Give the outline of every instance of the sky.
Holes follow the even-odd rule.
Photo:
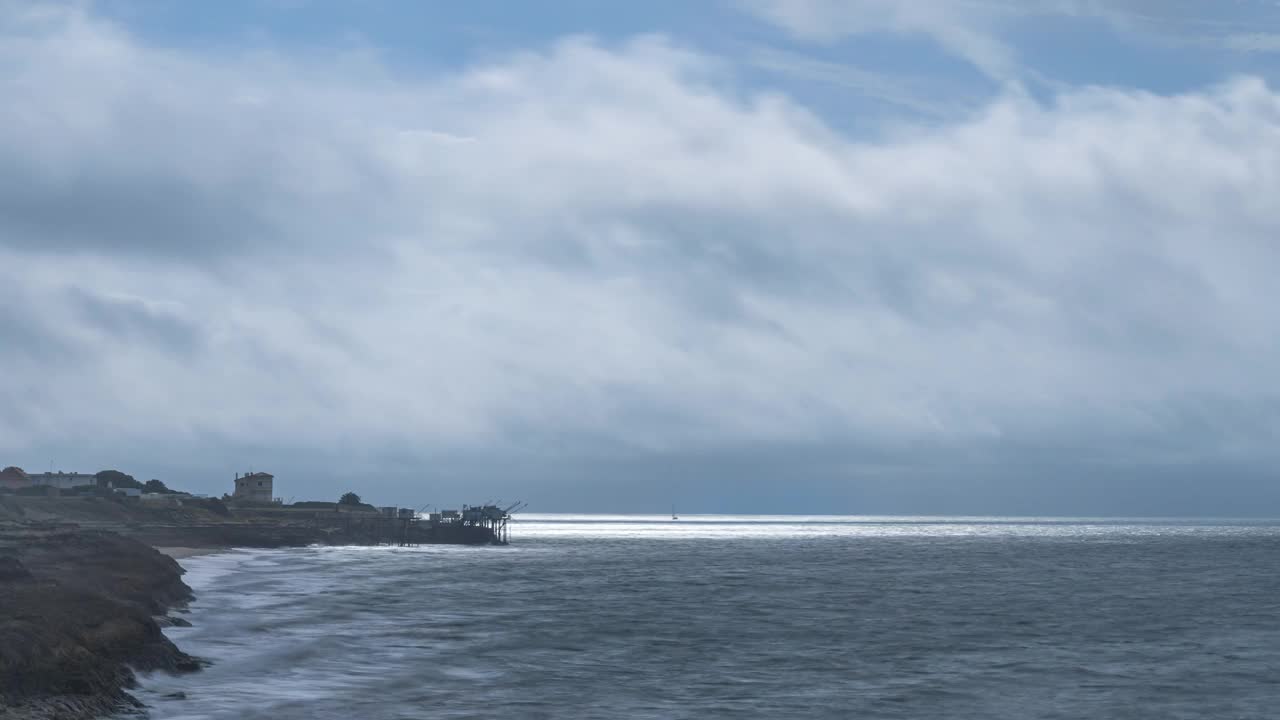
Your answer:
[[[301,0],[0,2],[0,465],[85,472],[114,468],[199,493],[229,492],[235,472],[269,470],[284,499],[328,499],[350,489],[379,504],[432,505],[527,500],[531,511],[836,513],[1107,515],[1280,515],[1280,93],[1280,3],[1260,0],[782,0],[451,2]]]

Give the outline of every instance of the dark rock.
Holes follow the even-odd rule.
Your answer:
[[[171,604],[189,601],[192,592],[181,580],[182,569],[174,561],[142,543],[110,533],[79,531],[72,528],[0,527],[0,574],[12,581],[0,581],[0,718],[90,718],[135,706],[136,701],[125,691],[136,683],[132,670],[182,672],[200,669],[199,661],[181,652],[163,634],[152,614],[164,613]]]

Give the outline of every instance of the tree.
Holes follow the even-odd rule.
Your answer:
[[[99,487],[105,488],[109,485],[114,488],[133,488],[140,489],[144,486],[131,476],[117,470],[104,470],[95,474],[95,478]]]
[[[173,491],[168,488],[163,482],[157,479],[152,479],[145,482],[142,488],[143,492],[150,493],[154,493],[171,494]]]
[[[353,492],[346,492],[341,497],[339,501],[339,505],[360,505],[362,502],[360,496]]]

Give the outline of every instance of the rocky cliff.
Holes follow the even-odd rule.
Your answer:
[[[161,632],[164,613],[191,600],[191,590],[181,581],[182,569],[175,561],[139,541],[111,533],[29,525],[0,527],[0,720],[74,719],[95,717],[136,704],[126,691],[134,684],[134,670],[194,671],[200,663],[176,648]]]

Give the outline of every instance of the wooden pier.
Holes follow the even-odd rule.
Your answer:
[[[465,544],[478,545],[489,544],[504,545],[510,542],[509,522],[513,511],[523,506],[518,503],[505,508],[495,505],[463,506],[462,510],[445,510],[429,513],[425,517],[409,509],[396,508],[394,513],[380,512],[318,511],[313,514],[314,526],[318,531],[341,535],[352,540],[370,544],[408,547],[426,544]]]

